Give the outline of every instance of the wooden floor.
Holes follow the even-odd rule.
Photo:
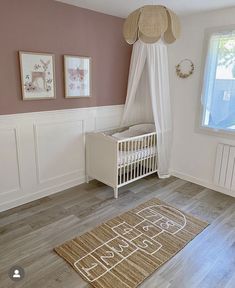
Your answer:
[[[159,269],[139,287],[144,288],[223,288],[235,288],[235,198],[227,196],[173,177],[165,180],[160,180],[155,176],[150,176],[121,189],[119,200],[113,200],[112,189],[96,181],[76,187],[54,195],[7,211],[0,214],[0,288],[12,287],[23,288],[86,288],[90,287],[63,259],[53,252],[53,247],[89,230],[102,222],[130,209],[147,200],[155,197],[211,223],[209,227],[200,234],[179,253]],[[15,283],[8,278],[8,271],[14,264],[24,267],[26,274],[25,278],[19,282]]]

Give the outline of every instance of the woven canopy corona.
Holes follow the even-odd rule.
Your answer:
[[[125,39],[128,44],[133,44],[139,39],[146,43],[155,43],[161,38],[168,44],[172,43],[179,38],[180,34],[180,23],[179,19],[175,13],[169,9],[164,6],[158,5],[146,5],[136,10],[129,15],[125,21],[123,29],[123,34]]]

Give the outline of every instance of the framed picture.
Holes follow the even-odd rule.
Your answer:
[[[73,56],[65,55],[64,57],[65,91],[65,97],[67,98],[90,97],[91,95],[91,57]]]
[[[23,100],[29,100],[50,99],[55,99],[55,72],[54,55],[45,53],[24,52],[20,51],[19,53],[20,65],[21,79]]]

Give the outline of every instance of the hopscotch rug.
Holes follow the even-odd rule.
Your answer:
[[[155,198],[123,214],[112,219],[88,232],[69,241],[54,249],[55,251],[71,265],[81,276],[85,280],[94,287],[99,288],[133,288],[139,285],[155,271],[184,247],[188,243],[208,226],[208,224],[169,205]]]

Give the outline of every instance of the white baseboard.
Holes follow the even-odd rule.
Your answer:
[[[49,196],[58,192],[74,187],[83,183],[85,183],[85,177],[81,177],[81,178],[71,181],[62,184],[62,185],[51,187],[47,189],[40,191],[37,192],[33,194],[26,195],[20,198],[12,199],[12,201],[6,202],[4,204],[0,204],[0,212],[19,206],[32,201],[40,199],[44,197]]]
[[[171,171],[171,175],[181,179],[184,180],[197,184],[209,189],[214,190],[221,193],[234,197],[235,197],[235,191],[232,191],[215,185],[215,184],[208,182],[205,181],[198,178],[194,177],[190,175],[185,174],[181,172],[175,171]]]

